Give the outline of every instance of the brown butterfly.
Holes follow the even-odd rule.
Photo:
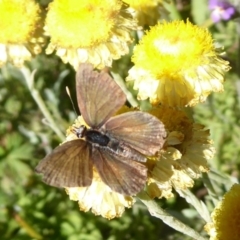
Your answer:
[[[120,88],[108,74],[104,71],[100,72],[94,71],[91,64],[85,63],[80,65],[76,78],[77,98],[79,107],[83,118],[90,128],[83,125],[74,130],[79,139],[69,141],[57,147],[39,163],[35,171],[43,174],[43,181],[50,185],[58,187],[86,187],[91,185],[93,176],[93,166],[95,167],[103,182],[110,187],[113,191],[126,195],[134,195],[143,189],[147,179],[147,168],[141,162],[147,162],[145,155],[150,156],[155,154],[163,145],[166,132],[163,124],[155,117],[147,113],[138,111],[125,113],[112,117],[125,103],[126,97]]]

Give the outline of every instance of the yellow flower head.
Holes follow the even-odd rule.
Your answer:
[[[69,62],[76,70],[81,62],[91,62],[95,67],[102,68],[105,66],[111,66],[112,60],[120,58],[120,56],[129,53],[128,44],[131,40],[129,31],[136,28],[136,23],[126,9],[123,9],[122,1],[116,0],[88,0],[84,1],[72,0],[55,0],[49,5],[49,9],[46,20],[46,30],[52,39],[46,51],[49,54],[55,50],[65,63]]]
[[[162,103],[162,105],[175,106],[193,106],[200,102],[203,102],[211,92],[216,92],[223,91],[223,74],[229,70],[228,62],[222,60],[219,56],[218,50],[214,46],[213,40],[210,34],[207,30],[194,25],[188,21],[185,23],[182,21],[174,21],[170,23],[166,22],[153,26],[142,39],[139,44],[134,49],[132,60],[135,65],[129,72],[128,80],[134,80],[134,88],[139,90],[138,98],[142,100],[149,98],[152,104]]]
[[[110,219],[117,217],[121,217],[125,209],[125,207],[129,208],[133,205],[135,201],[132,197],[128,196],[124,196],[111,190],[111,189],[102,182],[98,175],[94,175],[92,184],[88,187],[77,187],[67,188],[66,191],[69,196],[70,200],[78,201],[79,206],[80,210],[86,212],[90,210],[96,215],[99,215],[105,218]]]
[[[129,6],[135,10],[135,13],[138,20],[138,24],[141,26],[148,25],[148,26],[152,26],[156,24],[160,19],[161,13],[167,14],[166,13],[166,9],[165,11],[162,4],[163,0],[125,0],[123,1],[130,5]]]
[[[185,189],[193,186],[194,182],[193,179],[199,178],[202,172],[208,172],[208,165],[207,161],[213,158],[214,153],[213,142],[209,138],[209,130],[206,130],[203,125],[197,124],[190,120],[184,112],[180,110],[176,110],[166,107],[160,107],[151,111],[151,113],[162,121],[168,131],[168,135],[163,149],[159,153],[159,157],[155,160],[153,160],[151,164],[149,180],[150,186],[149,191],[150,196],[155,197],[171,197],[172,186],[176,189]],[[161,190],[159,192],[155,189]]]
[[[240,207],[239,203],[240,199],[240,184],[234,184],[230,190],[224,195],[223,199],[214,210],[211,215],[213,223],[209,223],[205,226],[205,230],[209,233],[210,237],[210,240],[224,240],[228,239],[235,240],[239,240],[240,238]]]
[[[111,219],[115,217],[120,217],[123,213],[126,207],[131,208],[135,201],[134,198],[130,196],[125,196],[110,189],[110,187],[105,184],[101,179],[96,169],[93,167],[93,177],[92,184],[87,187],[78,187],[66,188],[66,192],[71,200],[78,201],[80,209],[85,212],[90,210],[96,215],[100,215],[108,219]],[[79,117],[71,127],[67,131],[67,136],[66,141],[70,141],[76,139],[78,139],[73,130],[74,129],[79,127],[84,124],[86,125],[82,117]]]
[[[0,66],[9,61],[18,66],[21,66],[25,60],[30,60],[33,53],[34,54],[38,54],[41,50],[41,46],[44,42],[44,39],[39,35],[40,19],[40,10],[39,5],[32,0],[0,0],[0,14],[1,18],[0,23]]]

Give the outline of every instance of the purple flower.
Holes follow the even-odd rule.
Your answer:
[[[220,0],[209,0],[209,9],[212,10],[211,17],[214,23],[218,22],[222,19],[224,20],[228,20],[233,16],[236,11],[234,7],[228,1]]]

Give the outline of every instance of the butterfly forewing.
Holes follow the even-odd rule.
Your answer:
[[[121,89],[107,73],[103,71],[99,73],[99,72],[93,70],[93,65],[86,63],[80,65],[76,78],[77,92],[77,98],[79,107],[82,115],[86,123],[93,128],[98,128],[104,124],[110,117],[124,105],[126,98],[124,94]]]
[[[123,158],[117,155],[111,153],[106,150],[108,149],[93,148],[93,161],[102,180],[105,184],[109,186],[112,190],[121,194],[128,195],[134,195],[141,191],[146,183],[147,175],[147,168],[143,165],[130,159]]]
[[[106,131],[107,135],[111,137],[115,138],[121,141],[145,155],[152,155],[156,153],[160,149],[161,149],[164,143],[164,138],[166,137],[166,133],[164,125],[155,117],[147,113],[141,112],[129,112],[114,117],[108,120],[102,128]]]
[[[36,172],[43,174],[43,181],[50,185],[57,187],[82,187],[91,185],[93,174],[93,164],[90,157],[91,146],[86,142],[82,140],[75,140],[64,143],[56,148],[39,163],[36,168]]]

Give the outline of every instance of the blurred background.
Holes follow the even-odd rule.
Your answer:
[[[25,240],[30,239],[103,240],[122,240],[126,239],[151,240],[161,240],[190,239],[167,226],[161,220],[151,217],[145,206],[141,202],[137,202],[131,209],[126,210],[121,218],[110,220],[105,219],[90,212],[80,212],[77,202],[71,201],[63,189],[58,189],[48,186],[41,181],[41,177],[34,173],[34,168],[41,159],[61,142],[59,138],[43,120],[43,115],[31,94],[21,71],[10,65],[6,65],[0,68],[0,220],[0,233],[1,239]],[[215,22],[210,19],[213,9],[209,9],[209,0],[175,0],[169,5],[170,19],[188,19],[195,24],[208,28],[216,42],[225,47],[226,55],[225,60],[229,61],[232,68],[226,76],[224,93],[211,94],[205,103],[197,105],[193,110],[192,114],[196,122],[203,124],[211,130],[211,137],[214,141],[216,152],[214,159],[208,164],[220,171],[239,178],[240,154],[240,60],[240,50],[239,46],[240,26],[238,16],[239,5],[238,1],[227,1],[235,7],[235,16],[228,19],[221,19]],[[79,112],[76,101],[75,84],[75,73],[71,66],[65,64],[55,55],[40,54],[30,62],[25,64],[30,71],[37,69],[34,79],[35,87],[57,123],[60,130],[65,134],[65,130],[71,125]],[[204,223],[187,203],[176,194],[175,198],[168,200],[157,200],[162,207],[199,232],[203,231]],[[130,54],[113,63],[113,70],[122,72],[122,77],[126,76],[131,64]],[[201,179],[196,182],[192,192],[202,200],[207,193]],[[76,113],[66,92],[66,86],[69,87]],[[42,7],[46,7],[50,1],[39,1]]]

